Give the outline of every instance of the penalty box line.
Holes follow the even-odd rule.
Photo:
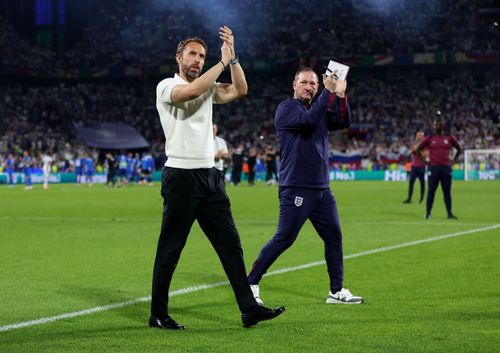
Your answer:
[[[31,326],[49,323],[52,322],[96,313],[150,301],[151,297],[148,296],[122,302],[101,306],[79,311],[67,313],[9,325],[0,326],[0,332],[4,332]],[[374,249],[344,256],[345,260],[383,252],[404,248],[422,244],[446,239],[461,236],[478,233],[495,229],[500,228],[500,224],[495,224],[490,226],[479,228],[432,237]],[[229,284],[227,280],[208,284],[204,284],[183,288],[170,292],[170,297],[181,295],[222,286]],[[264,276],[271,276],[290,272],[313,267],[325,264],[325,260],[322,260],[297,266],[289,267],[269,272]]]

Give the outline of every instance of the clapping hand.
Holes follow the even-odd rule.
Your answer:
[[[219,28],[219,35],[221,39],[229,48],[231,54],[230,59],[233,60],[237,57],[236,56],[234,46],[234,36],[232,31],[229,27],[225,26]]]
[[[331,93],[335,93],[338,97],[342,98],[345,97],[345,93],[347,85],[347,84],[346,80],[339,80],[337,74],[337,70],[335,70],[332,74],[327,76],[323,73],[323,83],[326,89],[330,91]]]

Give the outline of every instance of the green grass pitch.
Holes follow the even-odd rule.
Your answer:
[[[162,202],[158,186],[109,189],[97,184],[91,189],[68,184],[56,185],[46,192],[38,185],[31,191],[0,186],[0,353],[33,352],[397,352],[498,352],[500,345],[500,228],[483,228],[500,224],[500,182],[454,182],[452,194],[457,221],[447,221],[441,191],[437,191],[432,220],[424,221],[424,204],[402,205],[408,184],[385,182],[337,182],[331,185],[337,199],[344,234],[345,286],[365,298],[365,304],[353,306],[324,304],[329,287],[325,264],[265,277],[261,283],[261,295],[267,306],[285,305],[288,309],[281,317],[249,329],[242,328],[239,313],[230,287],[225,285],[178,295],[171,298],[170,314],[189,329],[175,332],[147,328],[149,302],[145,301],[95,313],[7,330],[12,325],[150,296],[151,272],[159,233]],[[278,211],[277,188],[260,185],[253,188],[242,185],[228,189],[248,268],[275,230]],[[212,247],[195,223],[173,279],[172,290],[224,281],[226,277]],[[269,271],[290,268],[323,260],[323,244],[307,222],[294,245],[278,259]],[[455,236],[422,243],[409,242],[450,234]],[[401,244],[409,245],[399,248],[383,248]]]

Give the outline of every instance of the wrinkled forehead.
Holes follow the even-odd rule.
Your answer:
[[[318,78],[315,72],[311,71],[303,71],[299,73],[296,79],[296,82],[309,82],[307,83],[313,82],[317,84],[318,82]]]
[[[196,42],[191,42],[187,43],[183,50],[183,53],[192,53],[201,54],[205,55],[205,48],[200,43]]]

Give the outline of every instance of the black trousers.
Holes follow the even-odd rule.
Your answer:
[[[445,204],[447,211],[448,215],[452,214],[451,188],[452,180],[452,171],[451,167],[447,166],[429,166],[428,178],[429,188],[427,198],[427,214],[430,214],[433,206],[434,199],[435,193],[440,182],[443,193]]]
[[[107,185],[111,182],[114,187],[115,183],[115,171],[113,170],[109,170],[107,174],[107,178],[106,185]]]
[[[238,185],[240,182],[241,181],[242,165],[236,164],[237,165],[233,165],[233,167],[231,175],[231,181],[232,181],[234,185]]]
[[[247,277],[239,235],[235,226],[230,207],[230,202],[225,190],[224,182],[220,172],[216,168],[206,169],[182,169],[165,167],[163,171],[161,193],[164,201],[162,226],[158,244],[153,274],[151,312],[154,317],[165,318],[168,314],[168,292],[173,274],[193,223],[196,219],[217,253],[234,292],[240,311],[244,312],[257,305],[250,289]]]
[[[271,161],[273,162],[268,162],[266,165],[266,182],[272,179],[273,177],[273,175],[276,179],[277,182],[278,180],[278,179],[276,171],[276,161]]]
[[[416,179],[418,179],[420,183],[420,201],[422,201],[424,197],[425,193],[425,167],[417,167],[413,166],[411,167],[409,183],[408,197],[407,199],[411,201],[414,187],[414,182],[415,184]]]
[[[254,185],[255,175],[255,168],[253,167],[252,166],[249,170],[248,177],[248,181],[249,185]]]

